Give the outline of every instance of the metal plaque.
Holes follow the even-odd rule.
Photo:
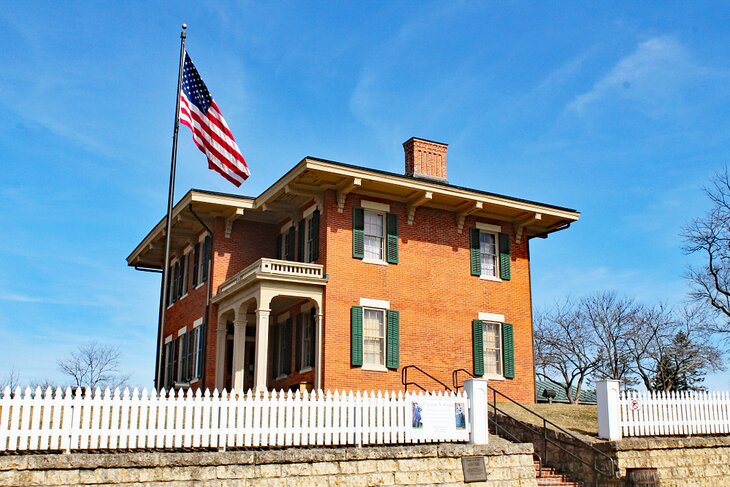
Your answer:
[[[462,457],[461,459],[464,478],[464,483],[486,481],[487,477],[485,465],[485,460],[483,456],[474,456],[470,457]]]

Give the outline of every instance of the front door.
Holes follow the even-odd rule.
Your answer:
[[[244,371],[244,391],[247,391],[253,388],[254,369],[255,359],[255,342],[247,339],[245,344]]]

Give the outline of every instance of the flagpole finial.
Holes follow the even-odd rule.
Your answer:
[[[187,27],[187,24],[185,23],[182,24],[182,28],[184,31]]]

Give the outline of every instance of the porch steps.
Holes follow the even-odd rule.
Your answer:
[[[534,463],[537,483],[538,486],[553,486],[576,487],[583,487],[583,483],[571,480],[570,477],[562,473],[558,472],[555,468],[542,466],[542,474],[540,477],[540,464],[536,459]]]

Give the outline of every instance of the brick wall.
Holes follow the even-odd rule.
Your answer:
[[[322,226],[326,234],[325,271],[331,276],[326,288],[323,379],[325,387],[340,389],[402,389],[400,371],[376,372],[350,366],[350,309],[362,298],[389,300],[391,308],[400,311],[400,366],[416,364],[450,386],[452,370],[459,368],[473,370],[471,321],[481,312],[504,314],[506,322],[514,325],[515,359],[515,379],[490,384],[518,401],[534,402],[534,379],[528,243],[525,238],[519,245],[514,240],[511,224],[502,225],[502,231],[511,235],[511,280],[500,282],[486,281],[470,275],[469,228],[474,226],[476,219],[467,217],[462,234],[458,233],[454,213],[426,207],[417,208],[413,225],[408,225],[405,204],[352,194],[348,195],[343,213],[337,211],[334,191],[327,191]],[[400,215],[399,264],[386,266],[366,263],[352,257],[352,207],[359,206],[362,199],[390,203],[390,212]],[[499,224],[494,221],[479,219],[486,223]]]

